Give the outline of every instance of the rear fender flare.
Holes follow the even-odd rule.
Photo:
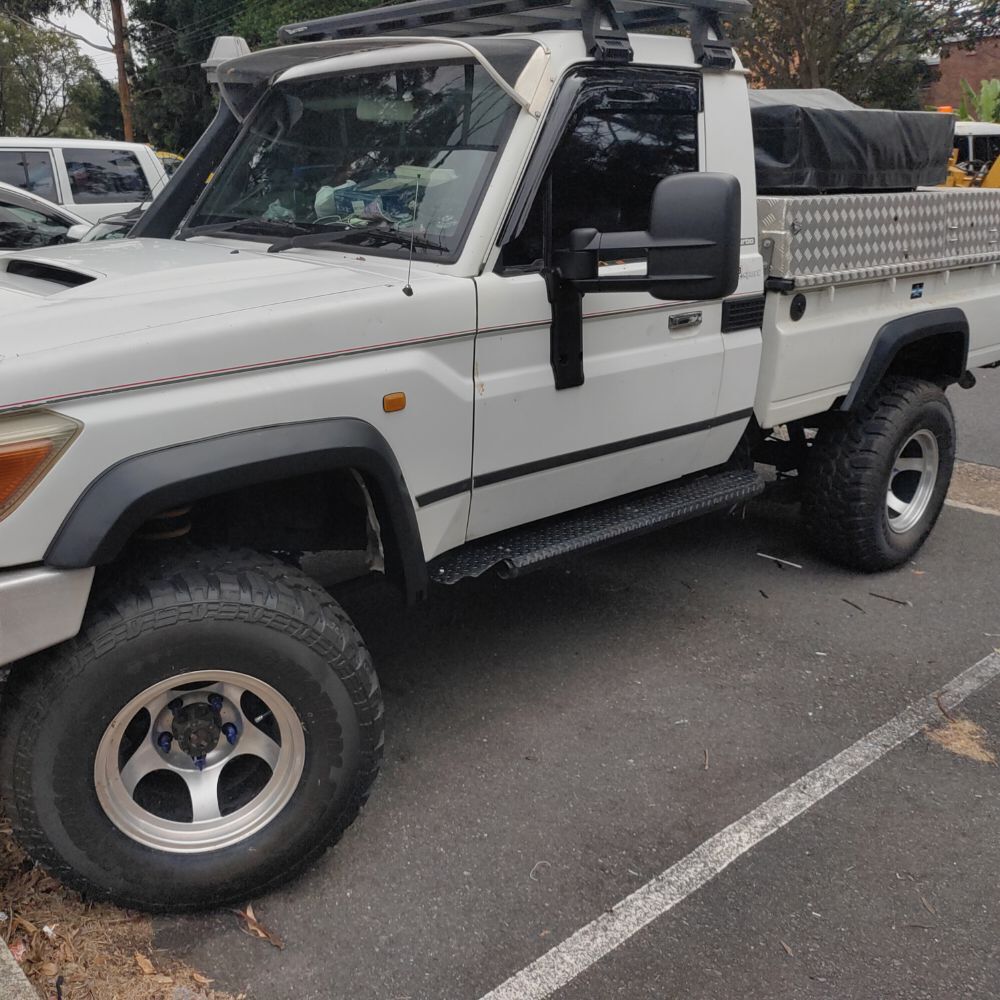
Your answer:
[[[943,308],[913,314],[890,321],[879,329],[858,374],[840,407],[844,411],[855,412],[866,403],[877,386],[890,370],[893,362],[905,348],[920,341],[940,338],[946,341],[946,362],[943,369],[934,373],[935,378],[950,383],[958,381],[967,369],[969,342],[969,324],[964,312],[957,308]]]

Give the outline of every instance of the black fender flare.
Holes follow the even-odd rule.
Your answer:
[[[844,411],[855,411],[864,405],[877,385],[886,375],[898,353],[908,345],[930,338],[945,336],[951,340],[946,368],[938,373],[947,382],[957,382],[967,369],[969,345],[969,325],[965,313],[960,308],[942,308],[916,313],[895,319],[883,325],[876,334],[861,368],[840,408]]]
[[[365,481],[379,519],[388,575],[400,584],[408,603],[424,598],[427,588],[427,572],[414,506],[397,459],[385,438],[374,426],[357,418],[330,418],[247,429],[161,448],[124,459],[100,474],[89,484],[64,520],[46,552],[44,563],[57,568],[81,568],[111,563],[134,532],[151,517],[169,508],[238,488],[315,472],[349,468],[357,470]]]

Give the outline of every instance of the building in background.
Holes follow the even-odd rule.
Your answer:
[[[924,90],[924,104],[934,107],[949,105],[958,108],[962,100],[961,80],[967,80],[974,89],[978,91],[981,80],[1000,78],[1000,34],[982,40],[972,49],[966,49],[958,42],[946,44],[939,56],[927,57],[927,64],[938,70],[938,78]]]

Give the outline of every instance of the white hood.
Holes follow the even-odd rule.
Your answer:
[[[399,336],[400,330],[441,322],[442,302],[454,301],[456,277],[414,270],[415,299],[403,294],[407,262],[328,252],[267,254],[262,244],[137,239],[52,248],[0,258],[0,409],[52,404],[65,399],[218,374],[367,349]]]

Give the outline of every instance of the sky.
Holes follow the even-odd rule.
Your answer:
[[[53,18],[53,23],[59,24],[80,35],[105,46],[110,46],[111,42],[104,31],[95,22],[90,16],[82,12],[78,12],[71,15]],[[117,76],[117,67],[115,57],[113,53],[101,51],[82,43],[77,43],[80,50],[94,61],[102,75],[113,82]]]

